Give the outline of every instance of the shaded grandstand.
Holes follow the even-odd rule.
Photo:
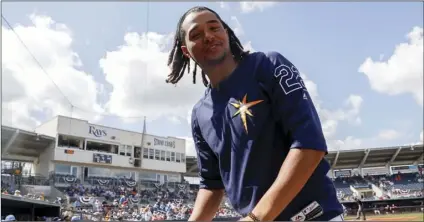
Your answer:
[[[357,168],[384,167],[404,165],[414,165],[423,164],[423,144],[419,145],[399,146],[361,149],[349,150],[329,151],[325,158],[329,161],[332,167],[332,171],[339,170]],[[195,177],[198,175],[198,170],[196,157],[188,157],[186,159],[187,171],[186,176]]]
[[[341,201],[353,201],[353,197],[361,197],[366,200],[376,200],[380,199],[422,196],[423,184],[422,178],[423,150],[423,144],[419,145],[414,145],[391,147],[386,147],[362,149],[348,150],[330,151],[326,157],[331,165],[331,169],[328,174],[333,180]],[[198,173],[197,161],[195,157],[187,157],[186,161],[187,169],[186,177],[197,177]]]

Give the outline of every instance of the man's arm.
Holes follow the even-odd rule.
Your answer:
[[[213,189],[215,190],[209,189],[200,189],[197,195],[193,211],[188,221],[211,221],[214,217],[218,209],[224,195],[224,190],[222,189]]]
[[[282,125],[285,135],[290,135],[292,142],[291,149],[281,167],[278,175],[273,184],[261,199],[253,210],[252,213],[262,221],[274,220],[288,205],[298,194],[307,182],[327,152],[326,144],[317,112],[296,67],[281,55],[277,53],[273,53],[268,56],[274,69],[273,77],[269,83],[273,107],[273,114],[276,121]]]
[[[214,217],[218,209],[224,195],[224,187],[221,178],[218,166],[218,159],[206,142],[201,134],[200,128],[197,122],[196,110],[194,109],[192,113],[192,132],[197,154],[197,161],[200,179],[200,189],[197,195],[194,208],[189,220],[190,221],[211,221]]]

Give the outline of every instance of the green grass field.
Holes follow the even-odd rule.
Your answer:
[[[419,212],[415,213],[410,213],[390,214],[382,214],[380,215],[368,214],[366,219],[370,221],[424,221],[424,217],[423,213]],[[350,221],[356,221],[356,216],[347,216],[345,219],[345,220]]]

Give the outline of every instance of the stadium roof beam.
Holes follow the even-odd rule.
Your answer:
[[[337,162],[339,157],[340,151],[338,150],[336,154],[335,158],[332,164],[332,168],[336,167]]]
[[[422,153],[418,159],[414,161],[414,165],[417,165],[418,163],[423,161],[424,157],[424,153]]]
[[[197,169],[197,164],[194,164],[194,165],[190,167],[187,171],[187,173],[190,173]]]
[[[190,173],[186,173],[185,172],[184,177],[199,177],[199,174],[194,172]]]
[[[400,151],[399,146],[385,147],[369,148],[370,152],[368,156],[367,156],[363,165],[363,168],[386,167],[387,169],[387,162],[392,159],[391,165],[411,165],[416,160],[418,164],[423,163],[422,157],[418,158],[418,156],[422,155],[424,149],[422,144],[413,146],[414,149],[410,149],[410,146],[402,146]],[[329,161],[332,167],[332,170],[337,170],[357,168],[360,164],[364,158],[365,152],[369,149],[363,149],[345,150],[341,149],[339,150],[333,150],[329,151],[325,158]],[[186,160],[187,167],[187,171],[186,175],[195,176],[199,175],[195,175],[200,170],[192,166],[196,164],[196,157],[192,157],[188,156]],[[189,173],[189,169],[194,170]]]
[[[402,147],[399,147],[393,155],[389,161],[388,163],[387,161],[386,167],[390,166],[394,161],[402,149]]]
[[[1,151],[2,155],[4,152],[5,154],[8,153],[9,149],[13,146],[12,145],[18,136],[20,132],[19,128],[18,130],[17,128],[14,133],[7,143],[5,147],[2,147],[2,153]]]
[[[55,142],[55,138],[50,136],[39,134],[35,132],[25,130],[7,126],[1,126],[1,143],[2,149],[1,153],[2,159],[7,160],[25,161],[32,162],[36,160],[43,151],[53,143]]]
[[[358,167],[358,168],[362,168],[364,165],[367,159],[369,154],[371,151],[370,149],[366,149],[365,152],[365,154],[360,163]]]
[[[17,160],[25,162],[33,162],[37,160],[39,158],[32,156],[15,155],[13,154],[6,154],[1,156],[2,160],[8,160],[12,161]]]

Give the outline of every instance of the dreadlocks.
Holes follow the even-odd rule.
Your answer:
[[[177,30],[175,34],[173,48],[169,55],[168,62],[168,66],[170,66],[172,71],[168,76],[167,83],[176,84],[183,76],[186,69],[189,74],[190,70],[190,59],[184,56],[181,46],[183,45],[185,37],[185,32],[181,27],[187,15],[193,12],[201,12],[206,10],[212,12],[216,16],[223,26],[228,32],[230,44],[230,49],[232,54],[236,61],[240,61],[248,52],[244,51],[242,45],[232,29],[224,22],[216,12],[206,7],[197,6],[187,11],[180,19],[177,26]],[[193,70],[193,84],[197,83],[196,82],[196,78],[197,68],[199,66],[195,63]],[[208,85],[208,81],[205,74],[202,70],[202,77],[203,83],[206,87]]]

